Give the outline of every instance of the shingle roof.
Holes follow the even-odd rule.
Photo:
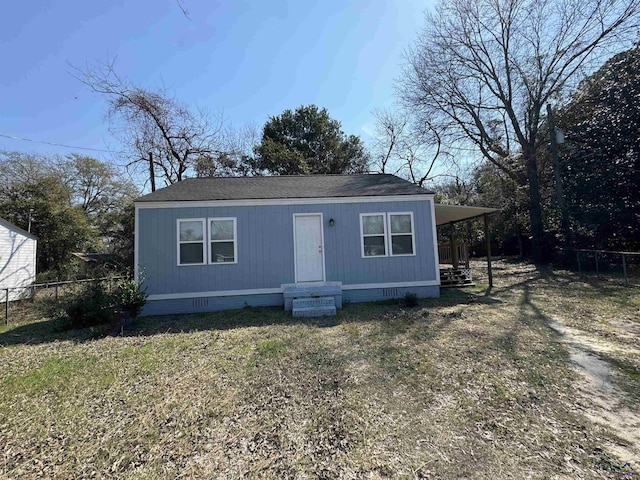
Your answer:
[[[287,176],[235,177],[215,177],[187,179],[138,198],[136,202],[206,201],[225,200],[304,198],[417,195],[434,193],[391,174],[361,174],[359,175],[321,175]]]
[[[38,237],[35,235],[26,231],[19,227],[1,218],[0,219],[0,225],[4,226],[9,229],[17,232],[21,234],[22,235],[35,240],[38,240]]]

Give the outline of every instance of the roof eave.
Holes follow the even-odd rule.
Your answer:
[[[192,206],[202,204],[216,204],[228,206],[236,205],[240,206],[245,205],[262,204],[266,205],[273,204],[302,204],[325,203],[342,203],[340,202],[350,203],[384,201],[396,200],[405,201],[417,201],[430,199],[434,199],[434,193],[424,192],[426,193],[412,194],[367,195],[358,196],[330,197],[294,197],[229,199],[201,200],[187,199],[189,200],[144,200],[136,199],[133,203],[139,206],[146,205],[159,205],[157,206],[180,204]]]

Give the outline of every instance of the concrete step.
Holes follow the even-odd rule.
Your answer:
[[[332,316],[336,316],[336,310],[335,306],[323,306],[319,307],[313,307],[293,308],[293,317],[296,318],[313,317]]]
[[[288,311],[293,309],[293,300],[312,298],[333,297],[334,301],[334,306],[339,309],[342,308],[342,286],[341,282],[327,282],[320,284],[284,284],[280,286],[283,288],[284,304],[284,308]]]
[[[336,283],[317,285],[307,285],[301,284],[289,286],[285,286],[284,291],[285,297],[295,298],[329,296],[337,295],[342,293],[342,288],[341,283]]]
[[[328,307],[336,307],[334,297],[330,296],[322,296],[324,297],[301,298],[297,298],[293,299],[292,305],[293,309],[330,306]]]

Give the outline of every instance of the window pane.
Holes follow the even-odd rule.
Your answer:
[[[234,253],[234,242],[211,242],[211,262],[235,262]]]
[[[380,215],[375,215],[373,216],[366,216],[362,217],[363,227],[363,234],[384,234],[384,216]]]
[[[390,215],[390,223],[391,233],[412,233],[411,226],[411,215]]]
[[[203,223],[199,221],[180,221],[180,241],[201,241],[204,239],[203,234]]]
[[[203,243],[190,243],[186,244],[180,244],[180,264],[184,264],[203,263]]]
[[[392,255],[414,254],[413,253],[412,235],[392,235]]]
[[[233,240],[234,238],[233,220],[211,220],[210,230],[211,240]]]
[[[384,256],[386,252],[385,251],[385,245],[384,236],[373,236],[369,237],[364,237],[364,256]]]

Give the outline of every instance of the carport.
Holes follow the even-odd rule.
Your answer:
[[[441,249],[439,245],[439,256],[446,256],[445,262],[451,263],[452,267],[450,271],[452,277],[458,275],[460,264],[459,259],[461,251],[456,242],[453,227],[456,223],[478,219],[482,217],[484,221],[484,235],[486,244],[487,258],[487,269],[489,282],[489,286],[493,287],[493,280],[491,258],[490,233],[489,228],[489,215],[490,215],[500,210],[495,208],[441,204],[435,204],[435,209],[436,227],[450,226],[449,238],[451,243],[443,249],[441,255]],[[468,256],[465,247],[464,250],[465,259],[468,263]]]

